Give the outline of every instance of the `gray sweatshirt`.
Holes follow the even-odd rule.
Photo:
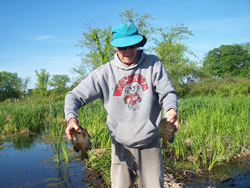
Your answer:
[[[173,107],[177,112],[178,106],[176,93],[169,79],[165,69],[160,61],[156,56],[144,54],[142,50],[138,50],[135,62],[129,66],[126,65],[121,62],[116,53],[112,61],[101,66],[95,70],[75,88],[66,95],[65,102],[65,117],[67,121],[73,117],[78,118],[77,113],[77,109],[100,97],[107,112],[107,124],[111,138],[115,141],[130,147],[144,147],[151,143],[158,134],[158,126],[162,116],[162,107],[164,108],[164,112]]]

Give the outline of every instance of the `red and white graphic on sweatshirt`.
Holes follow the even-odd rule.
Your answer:
[[[142,99],[138,93],[138,92],[141,88],[143,92],[144,91],[148,89],[148,86],[146,80],[143,76],[138,73],[139,74],[134,74],[127,77],[124,77],[118,81],[118,83],[115,88],[114,94],[112,95],[117,96],[122,96],[123,94],[125,95],[124,99],[124,103],[127,104],[128,108],[133,111],[134,111],[139,108],[138,102],[141,102],[142,100]],[[124,93],[123,91],[124,89]]]

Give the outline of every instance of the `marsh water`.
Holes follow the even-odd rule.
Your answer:
[[[63,159],[59,164],[55,157],[55,149],[49,138],[41,138],[36,135],[26,135],[24,136],[16,137],[7,139],[0,141],[0,187],[13,187],[11,188],[20,187],[85,187],[87,183],[83,181],[86,170],[84,170],[84,163],[79,160],[70,160],[66,163]],[[77,159],[77,156],[73,157]]]
[[[210,186],[220,188],[250,188],[250,158],[249,156],[230,162],[230,163],[218,166],[211,170],[211,172],[198,175],[190,173],[190,178],[189,178],[185,181],[185,185],[189,187],[206,187]]]
[[[87,183],[83,180],[86,172],[83,161],[79,160],[80,158],[77,153],[73,153],[70,157],[68,162],[62,160],[59,164],[55,157],[55,149],[49,137],[41,137],[37,135],[26,135],[0,140],[0,183],[1,187],[58,187],[86,187]],[[222,165],[213,169],[210,173],[204,173],[199,175],[194,173],[187,173],[187,177],[184,183],[189,187],[207,187],[209,186],[222,188],[241,187],[250,187],[250,158],[248,157],[231,163],[226,165]],[[72,147],[71,143],[68,143],[68,148]]]

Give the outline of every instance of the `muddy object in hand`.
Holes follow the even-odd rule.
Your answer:
[[[87,130],[80,127],[81,128],[81,132],[73,131],[72,140],[73,147],[74,151],[78,152],[81,151],[81,160],[89,158],[87,152],[87,151],[92,149],[92,144],[90,140],[91,138],[91,136],[89,135]]]
[[[165,117],[164,119],[162,119],[159,125],[159,134],[162,139],[162,146],[165,150],[167,147],[167,143],[170,142],[168,143],[173,143],[174,141],[175,135],[174,135],[176,131],[176,128],[174,124],[166,121]]]

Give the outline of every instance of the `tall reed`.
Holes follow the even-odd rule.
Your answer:
[[[43,103],[32,101],[30,102],[25,102],[6,104],[1,104],[0,107],[0,133],[7,134],[19,133],[24,130],[35,131],[35,132],[39,131],[43,128],[45,124],[51,121],[55,118],[59,118],[62,122],[64,118],[63,107],[64,102],[62,101],[55,102],[51,101],[47,101]]]
[[[169,152],[173,152],[177,160],[187,160],[189,155],[191,157],[191,161],[195,164],[200,162],[210,170],[216,165],[226,160],[226,161],[242,153],[244,150],[249,149],[250,137],[249,115],[250,115],[250,97],[229,97],[225,98],[217,97],[196,97],[194,98],[181,99],[179,102],[179,112],[180,128],[176,135],[176,140],[169,148]]]
[[[48,125],[51,126],[51,127],[48,132],[52,137],[53,139],[53,143],[55,155],[55,160],[60,164],[62,161],[62,156],[64,157],[63,160],[66,162],[70,161],[69,160],[67,150],[67,139],[66,141],[63,137],[65,129],[65,124],[61,122],[56,118],[52,120],[52,122]]]
[[[110,148],[111,144],[111,140],[106,124],[106,118],[107,114],[100,100],[97,100],[89,104],[82,108],[78,111],[79,121],[80,126],[87,129],[89,133],[92,137],[92,147],[95,148]]]

